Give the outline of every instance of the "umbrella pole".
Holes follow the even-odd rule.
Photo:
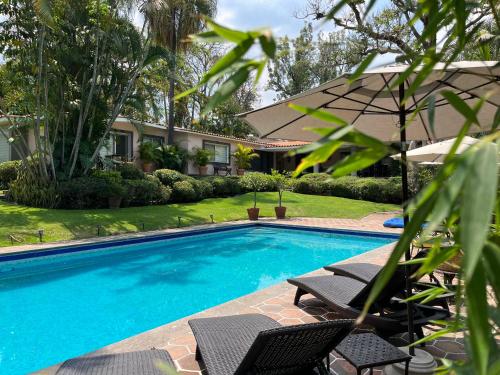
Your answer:
[[[406,109],[403,103],[405,92],[404,82],[399,85],[399,111],[400,133],[401,155],[402,192],[402,196],[404,212],[403,214],[404,226],[406,228],[409,221],[409,216],[405,209],[405,206],[409,198],[408,183],[408,176],[406,148]],[[408,326],[409,342],[410,346],[414,341],[414,319],[413,302],[409,301],[407,304]],[[410,271],[410,267],[405,265],[406,292],[408,298],[412,293],[412,285]],[[408,248],[405,253],[405,260],[407,261],[411,259],[411,255],[410,248]],[[415,357],[415,348],[412,346],[409,347],[409,354]]]

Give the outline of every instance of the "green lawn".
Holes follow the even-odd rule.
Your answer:
[[[44,241],[64,240],[96,236],[96,225],[101,224],[106,234],[139,231],[144,222],[146,230],[151,230],[177,226],[177,217],[181,215],[183,226],[210,222],[210,214],[213,214],[216,222],[243,219],[247,218],[246,208],[251,207],[253,203],[252,193],[236,196],[237,197],[209,199],[196,203],[126,208],[115,210],[69,210],[41,209],[15,205],[0,201],[0,246],[11,246],[9,238],[10,233],[25,243],[38,242],[37,231],[42,228],[45,232]],[[300,217],[361,218],[373,212],[398,210],[399,206],[332,197],[305,195],[287,192],[284,195],[284,205],[288,207],[287,216]],[[274,206],[276,206],[277,193],[258,193],[258,205],[261,209],[261,216],[274,216]]]

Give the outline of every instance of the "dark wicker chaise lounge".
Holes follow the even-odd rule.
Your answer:
[[[165,375],[165,373],[158,368],[158,363],[161,362],[175,369],[174,364],[168,352],[164,350],[154,350],[149,350],[94,356],[84,356],[68,360],[64,362],[55,375]]]
[[[344,276],[329,275],[325,276],[305,277],[291,279],[287,281],[298,288],[295,297],[294,304],[298,305],[301,296],[309,293],[321,300],[344,318],[354,318],[358,317],[375,282],[375,278],[367,283]],[[406,305],[394,299],[405,291],[405,280],[403,267],[399,267],[375,302],[364,322],[374,328],[380,336],[387,337],[407,331],[407,324]],[[432,320],[442,320],[450,315],[448,310],[434,307],[414,304],[415,332],[419,337],[423,337],[422,327]]]
[[[369,263],[346,263],[342,264],[334,264],[324,267],[325,270],[330,271],[339,276],[343,276],[355,279],[365,283],[369,283],[376,277],[383,267],[381,266]]]
[[[329,354],[351,331],[353,324],[353,320],[338,320],[291,326],[282,326],[274,320],[266,316],[258,314],[247,314],[231,316],[210,318],[194,319],[189,321],[197,343],[196,360],[202,359],[209,375],[258,374],[312,374],[314,370],[322,374],[328,373],[323,362]]]

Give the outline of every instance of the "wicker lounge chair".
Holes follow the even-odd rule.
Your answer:
[[[335,275],[349,277],[365,283],[368,283],[374,279],[382,269],[382,266],[377,265],[368,263],[347,263],[343,264],[335,264],[323,267],[325,270],[333,272]]]
[[[165,375],[165,373],[158,368],[158,363],[161,362],[175,369],[174,364],[168,352],[161,350],[149,350],[123,353],[93,356],[84,356],[68,360],[64,362],[55,375],[152,375]]]
[[[298,288],[295,297],[294,304],[298,305],[302,295],[311,294],[325,303],[344,318],[354,318],[358,317],[375,282],[375,277],[368,283],[363,282],[349,277],[333,275],[305,277],[291,279],[287,281]],[[389,337],[395,334],[407,331],[407,322],[406,305],[399,300],[395,298],[403,293],[405,286],[405,280],[403,267],[398,267],[388,284],[377,298],[365,320],[365,323],[375,328],[378,334],[384,337]],[[449,311],[446,309],[414,304],[415,332],[421,339],[424,335],[422,327],[432,320],[441,320],[450,316]]]
[[[292,326],[282,326],[274,320],[266,316],[258,314],[241,315],[211,318],[194,319],[189,321],[197,343],[196,360],[202,359],[209,375],[258,374],[312,374],[315,369],[321,374],[328,373],[322,360],[328,359],[329,354],[351,331],[353,324],[353,320],[339,320]]]

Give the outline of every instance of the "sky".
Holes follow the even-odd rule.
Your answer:
[[[218,10],[215,18],[217,22],[225,26],[245,30],[265,27],[270,28],[276,37],[281,37],[287,35],[291,37],[296,37],[306,21],[298,18],[294,15],[304,9],[307,1],[301,0],[218,0]],[[264,105],[271,104],[274,100],[276,93],[270,90],[265,90],[267,78],[267,72],[264,73],[258,87],[261,100],[259,105]],[[334,30],[330,24],[326,24],[322,26],[320,22],[312,22],[316,32],[326,32]],[[379,65],[389,63],[394,61],[394,56],[378,56],[372,64]],[[309,17],[308,21],[312,21]]]

